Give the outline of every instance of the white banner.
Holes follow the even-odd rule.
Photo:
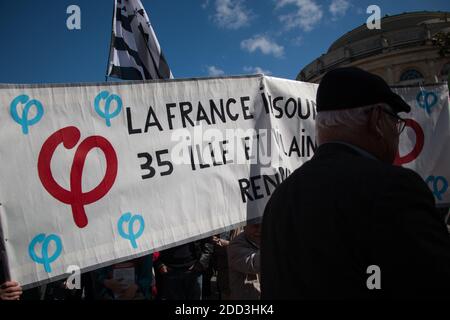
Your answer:
[[[70,85],[0,85],[0,210],[1,240],[10,277],[26,286],[64,277],[69,267],[74,265],[86,271],[214,234],[261,216],[266,203],[278,184],[313,155],[316,147],[314,134],[315,100],[317,85],[256,75],[243,77]],[[447,189],[450,176],[448,147],[449,134],[448,91],[445,86],[437,87],[397,89],[413,107],[412,118],[402,137],[399,161],[419,172],[428,182],[439,203],[450,202]],[[416,139],[416,133],[423,134],[423,143]]]
[[[450,190],[448,190],[450,178],[450,125],[449,102],[449,93],[447,84],[422,87],[407,87],[394,89],[411,107],[411,113],[402,115],[407,119],[407,125],[405,130],[400,137],[399,156],[397,157],[396,164],[409,168],[417,172],[427,183],[434,195],[438,206],[449,206],[450,202]]]

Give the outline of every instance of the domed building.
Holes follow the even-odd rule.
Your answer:
[[[390,85],[408,85],[420,83],[426,84],[447,81],[448,74],[450,69],[450,55],[441,55],[442,48],[434,42],[434,37],[439,34],[450,34],[450,12],[412,12],[391,16],[386,16],[381,19],[381,29],[369,30],[365,24],[349,32],[334,42],[330,47],[327,52],[303,68],[297,76],[297,80],[318,83],[325,73],[334,68],[346,66],[356,66],[380,76]]]

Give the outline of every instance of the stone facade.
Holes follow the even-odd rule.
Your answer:
[[[307,65],[297,76],[297,80],[318,83],[324,74],[333,68],[347,66],[356,66],[380,76],[386,80],[389,85],[404,85],[420,83],[433,83],[446,81],[450,67],[450,57],[442,57],[439,53],[439,48],[433,45],[432,38],[437,32],[450,32],[450,12],[415,12],[383,17],[381,21],[381,30],[369,30],[365,24],[349,32],[331,45],[328,52]]]

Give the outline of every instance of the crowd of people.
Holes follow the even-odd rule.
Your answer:
[[[189,300],[216,299],[220,300],[239,299],[259,299],[260,295],[259,275],[260,271],[260,258],[259,249],[261,224],[251,224],[241,228],[235,229],[201,240],[191,242],[138,258],[81,274],[81,288],[69,289],[65,280],[58,281],[26,290],[22,290],[21,286],[15,281],[1,281],[0,294],[0,300],[79,300],[83,299],[90,300]]]

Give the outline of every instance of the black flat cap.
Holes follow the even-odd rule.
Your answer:
[[[332,70],[326,73],[322,79],[319,85],[316,98],[317,108],[317,112],[339,110],[356,108],[379,103],[387,103],[396,113],[401,112],[410,112],[411,108],[401,97],[393,92],[384,80],[380,77],[356,67],[346,67]]]

